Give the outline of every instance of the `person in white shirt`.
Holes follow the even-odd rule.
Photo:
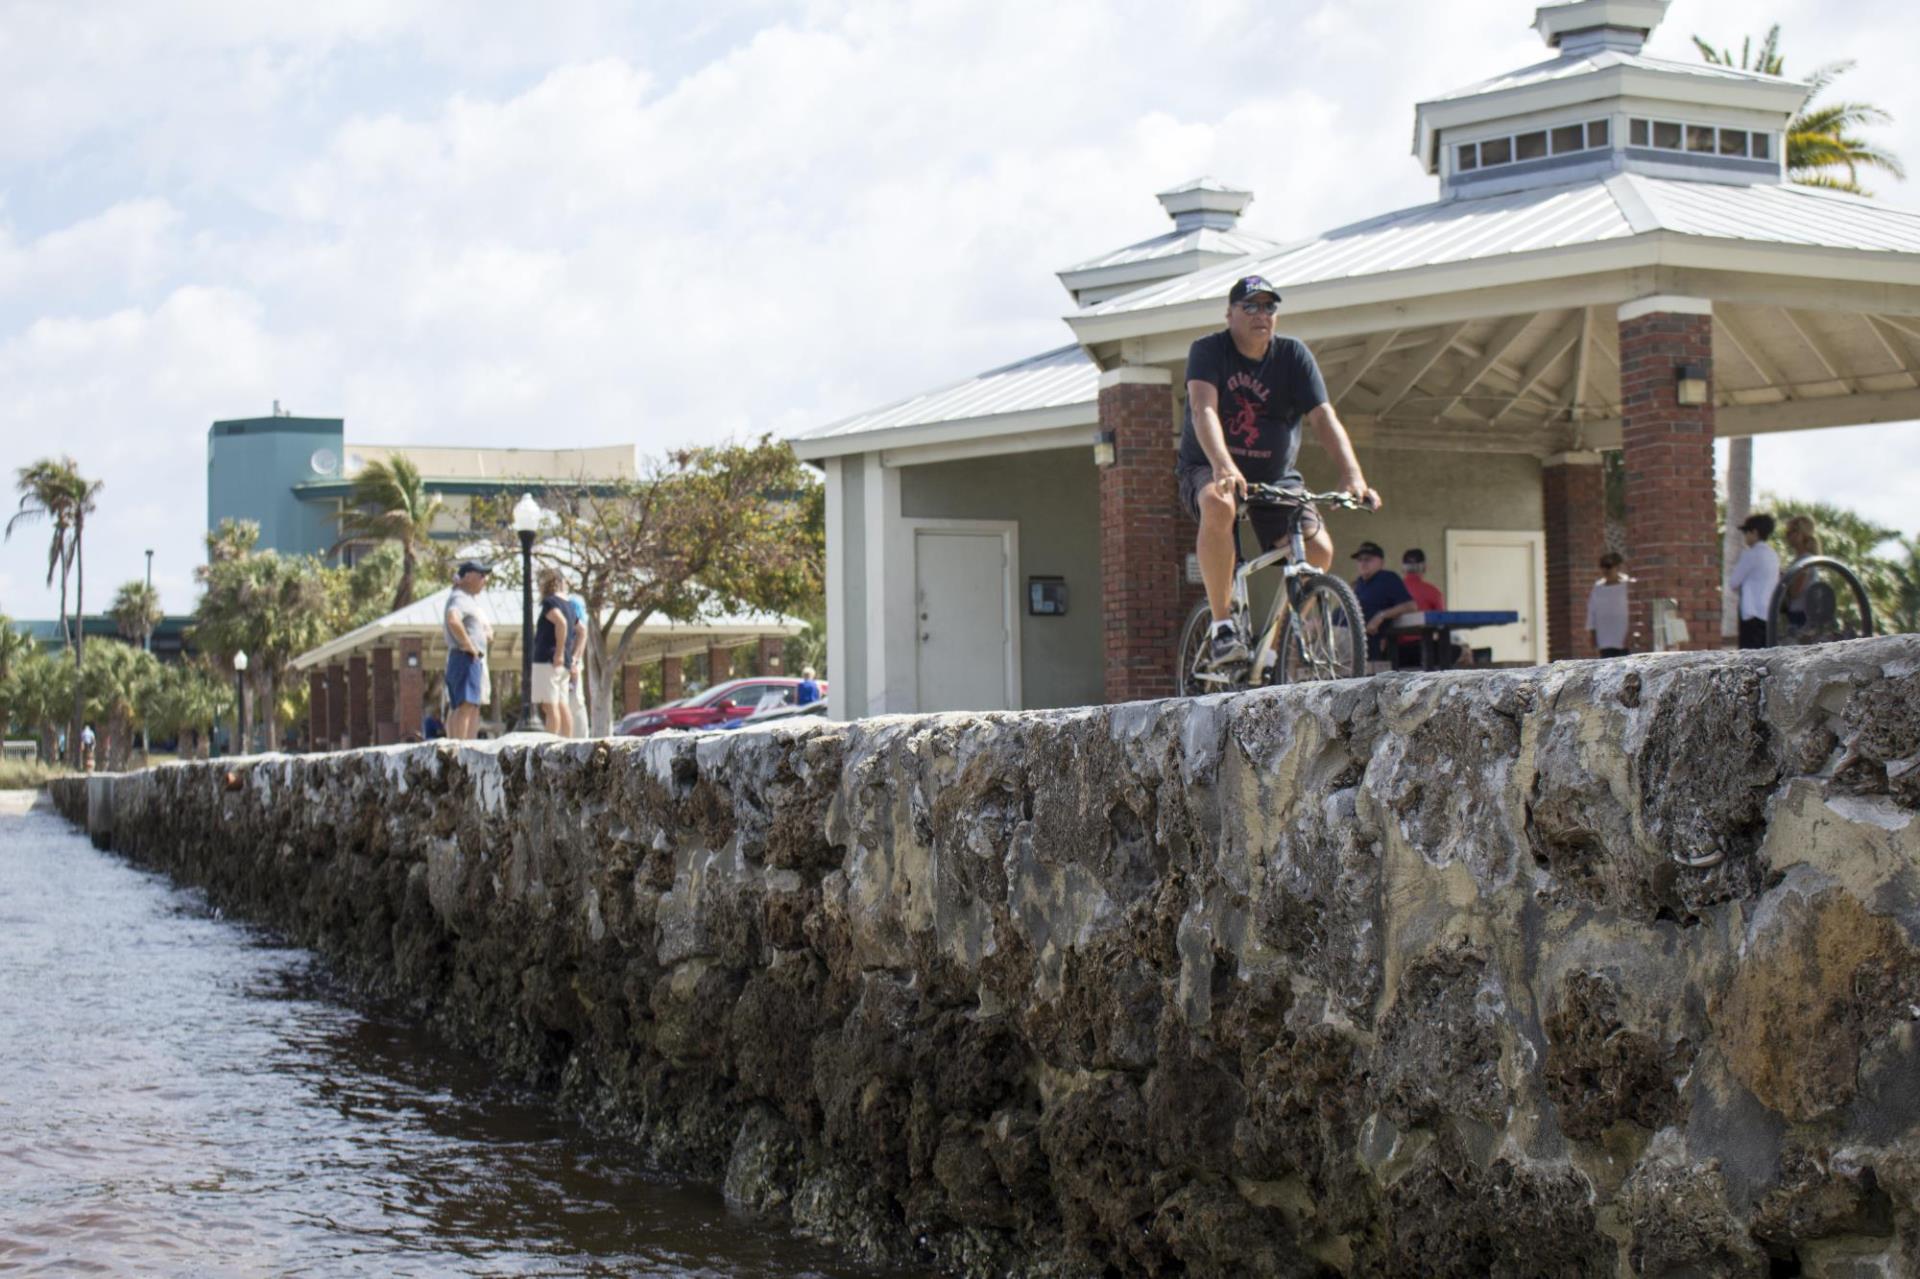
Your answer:
[[[1780,575],[1779,557],[1768,542],[1775,528],[1775,520],[1768,514],[1753,514],[1739,526],[1746,546],[1735,563],[1726,588],[1739,596],[1739,645],[1741,649],[1767,647],[1767,619]]]
[[[1603,576],[1591,589],[1587,607],[1586,625],[1592,645],[1603,658],[1627,655],[1630,612],[1628,593],[1629,579],[1624,571],[1624,559],[1618,552],[1608,551],[1598,560]]]

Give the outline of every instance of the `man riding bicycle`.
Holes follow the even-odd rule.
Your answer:
[[[1367,484],[1347,434],[1328,399],[1324,381],[1310,350],[1298,340],[1273,333],[1280,294],[1258,275],[1238,279],[1228,294],[1227,329],[1193,342],[1186,367],[1187,409],[1177,461],[1181,501],[1199,524],[1196,549],[1214,626],[1209,655],[1212,666],[1249,662],[1248,638],[1237,634],[1231,615],[1231,591],[1236,562],[1235,532],[1238,503],[1245,500],[1249,482],[1305,490],[1296,463],[1303,417],[1339,467],[1339,487],[1376,509],[1381,499]],[[1324,571],[1332,562],[1333,546],[1316,509],[1303,502],[1300,515],[1309,563]],[[1287,537],[1288,511],[1256,506],[1250,513],[1263,550]]]

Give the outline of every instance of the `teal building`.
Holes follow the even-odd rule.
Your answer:
[[[260,529],[259,547],[287,554],[326,554],[338,539],[338,496],[344,446],[344,419],[276,416],[212,422],[208,435],[207,486],[207,527],[211,532],[225,519],[257,521]]]

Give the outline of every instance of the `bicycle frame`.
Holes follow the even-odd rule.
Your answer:
[[[1259,641],[1252,651],[1252,681],[1257,684],[1264,681],[1267,673],[1278,659],[1278,638],[1281,627],[1292,607],[1294,579],[1311,568],[1306,561],[1304,536],[1295,520],[1287,546],[1266,551],[1249,560],[1241,560],[1236,566],[1232,590],[1233,609],[1242,616],[1251,617],[1249,580],[1252,575],[1280,563],[1282,580],[1276,592],[1268,620],[1259,632]]]

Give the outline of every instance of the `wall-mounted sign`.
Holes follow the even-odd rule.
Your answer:
[[[1033,576],[1028,578],[1028,612],[1035,616],[1064,616],[1068,610],[1068,588],[1064,579],[1057,576]]]

